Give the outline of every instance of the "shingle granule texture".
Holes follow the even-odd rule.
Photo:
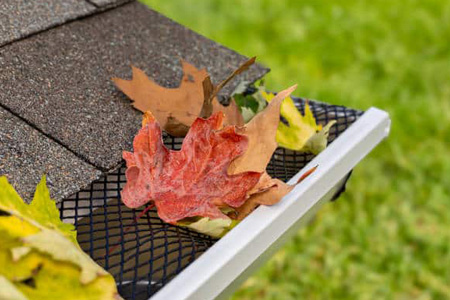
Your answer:
[[[95,10],[95,6],[90,4],[86,1],[82,0],[0,0],[0,46],[10,42],[56,25],[62,24],[69,20],[91,13]]]
[[[47,183],[52,197],[58,201],[77,191],[99,177],[102,174],[97,169],[81,160],[75,155],[28,125],[17,117],[0,107],[0,122],[1,126],[0,135],[0,176],[5,175],[23,198],[28,202],[31,200],[36,186],[39,182],[43,174],[47,174]]]
[[[214,83],[222,80],[247,58],[237,53],[201,36],[136,2],[132,2],[112,10],[66,24],[0,48],[0,102],[15,114],[20,116],[90,163],[105,171],[116,167],[121,162],[123,150],[131,150],[133,138],[140,126],[141,120],[141,113],[132,108],[129,101],[113,84],[110,78],[114,76],[125,78],[131,78],[131,64],[142,69],[160,84],[169,87],[177,87],[181,78],[180,57],[200,68],[208,68]],[[255,65],[224,89],[222,94],[228,97],[240,79],[253,81],[263,76],[268,70],[260,65]]]

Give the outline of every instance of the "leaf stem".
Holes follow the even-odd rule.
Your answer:
[[[147,206],[143,211],[139,213],[137,217],[135,217],[132,224],[128,225],[125,229],[122,236],[121,236],[116,245],[111,248],[105,256],[105,260],[107,255],[108,256],[109,256],[121,245],[125,235],[131,230],[132,226],[136,224],[139,220],[141,218],[151,209],[155,207],[155,204],[150,204],[152,205]]]

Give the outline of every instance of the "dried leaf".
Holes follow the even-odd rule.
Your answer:
[[[319,124],[317,124],[309,105],[307,101],[305,105],[305,112],[304,116],[296,107],[293,101],[290,97],[286,97],[281,106],[281,114],[289,124],[287,125],[282,122],[280,122],[277,133],[277,140],[280,146],[288,149],[305,152],[309,152],[314,154],[318,154],[326,148],[329,130],[336,121],[334,120],[329,122],[324,128]],[[262,94],[269,103],[275,98],[273,94],[263,92]]]
[[[251,213],[254,209],[260,205],[273,205],[277,203],[287,194],[292,190],[294,186],[291,186],[277,179],[272,179],[273,186],[264,192],[255,194],[250,197],[243,205],[236,209],[237,213],[238,213],[236,219],[241,220]]]
[[[234,207],[240,207],[245,201],[249,190],[256,185],[261,175],[257,172],[245,172],[231,176],[226,173],[231,161],[243,153],[247,148],[248,142],[246,137],[235,132],[235,126],[229,126],[222,128],[224,114],[219,112],[213,115],[207,120],[199,118],[194,122],[184,140],[180,151],[169,150],[163,144],[160,125],[149,112],[145,116],[142,128],[133,141],[134,153],[124,151],[123,156],[127,163],[127,183],[122,192],[122,200],[128,207],[133,208],[141,206],[150,201],[154,201],[161,219],[169,223],[174,223],[185,218],[199,216],[214,219],[221,218],[226,220],[227,216],[220,211],[219,207],[227,205]]]
[[[289,185],[280,180],[271,178],[268,174],[264,180],[259,180],[263,182],[263,186],[265,185],[266,189],[259,193],[254,193],[243,205],[236,209],[237,214],[233,217],[238,220],[241,220],[251,213],[255,209],[260,205],[273,205],[277,203],[296,186],[294,185]],[[304,173],[297,182],[296,185],[302,181],[313,173],[317,169],[317,165]]]
[[[263,172],[258,182],[248,193],[249,196],[255,194],[263,192],[268,190],[276,185],[276,181],[266,172]]]
[[[7,281],[9,286],[8,293],[15,293],[16,299],[22,299],[17,295],[23,295],[24,299],[120,299],[113,277],[100,267],[85,253],[81,249],[76,241],[73,226],[61,222],[58,210],[51,199],[43,177],[36,190],[33,202],[29,205],[25,204],[11,185],[7,182],[6,177],[0,177],[0,235],[1,239],[0,248],[0,278]]]
[[[318,167],[318,165],[317,165],[303,173],[299,179],[296,184],[300,183],[301,182],[309,176],[314,172],[315,172]]]
[[[213,91],[211,95],[210,94],[210,99],[204,99],[206,100],[210,100],[206,102],[211,102],[212,98],[216,97],[220,90],[230,81],[236,76],[240,74],[246,70],[253,64],[255,63],[256,57],[252,57],[243,63],[224,80],[216,86],[215,86]]]
[[[113,78],[115,85],[131,99],[135,108],[143,112],[151,111],[162,127],[165,131],[174,136],[185,136],[188,129],[198,116],[202,116],[207,117],[213,113],[221,111],[225,113],[225,124],[239,125],[243,125],[243,119],[240,115],[237,106],[234,104],[226,107],[220,104],[216,96],[219,89],[235,75],[234,73],[217,87],[213,86],[206,70],[204,69],[199,70],[192,65],[182,60],[183,76],[179,88],[166,88],[159,85],[147,77],[143,71],[135,67],[132,67],[133,76],[131,81],[118,78]],[[236,71],[242,72],[244,70],[240,68]]]
[[[271,178],[264,170],[277,146],[276,136],[280,120],[280,107],[284,99],[295,90],[296,85],[279,93],[263,111],[258,114],[247,124],[241,127],[229,127],[222,129],[223,114],[215,114],[207,120],[198,119],[193,123],[180,151],[171,151],[164,146],[161,137],[161,130],[155,117],[148,111],[144,116],[143,127],[134,140],[134,153],[124,152],[123,156],[127,163],[127,184],[122,192],[122,199],[127,206],[133,208],[141,206],[150,201],[154,201],[161,219],[170,223],[188,227],[197,231],[217,237],[222,236],[230,229],[230,217],[240,220],[259,205],[272,205],[276,203],[293,188],[279,180]],[[212,85],[209,78],[203,81],[206,101],[211,93]],[[201,115],[208,115],[212,107],[204,104]],[[223,213],[225,207],[234,207],[233,212]]]
[[[218,101],[214,101],[212,102],[213,106],[213,115],[214,113],[223,112],[224,114],[224,124],[226,125],[230,125],[243,126],[244,124],[244,119],[237,106],[234,99],[231,99],[229,105],[227,106],[222,106]]]
[[[203,118],[207,118],[212,115],[213,112],[213,101],[214,97],[212,96],[214,92],[214,86],[210,78],[210,76],[208,76],[203,80],[202,84],[203,88],[203,102],[201,111],[199,117]],[[218,101],[214,101],[217,105],[221,106]]]
[[[243,155],[235,159],[230,165],[227,172],[231,175],[249,171],[260,172],[264,172],[268,163],[273,153],[277,147],[276,134],[278,125],[280,122],[280,106],[283,100],[291,94],[296,89],[297,85],[291,87],[277,94],[277,95],[273,100],[262,112],[257,115],[247,124],[238,130],[239,133],[248,137],[249,143],[247,150]]]

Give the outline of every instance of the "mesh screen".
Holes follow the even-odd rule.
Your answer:
[[[92,183],[89,188],[80,191],[60,203],[61,218],[66,222],[74,223],[77,229],[79,242],[84,251],[114,276],[120,293],[126,299],[147,299],[161,288],[215,243],[215,239],[183,228],[166,224],[159,219],[154,208],[143,213],[144,208],[138,209],[129,209],[120,202],[120,192],[125,183],[125,169],[123,164],[119,169]],[[329,141],[331,142],[360,116],[362,112],[344,107],[310,101],[311,108],[319,123],[324,124],[331,120],[337,120],[337,124],[332,127],[330,131]],[[271,176],[287,181],[303,168],[314,156],[280,148],[275,152],[267,169]],[[180,149],[182,139],[165,135],[164,139],[167,146],[173,149]],[[304,99],[295,98],[294,100],[298,108],[303,112],[304,106]]]

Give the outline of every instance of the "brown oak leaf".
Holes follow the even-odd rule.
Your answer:
[[[250,171],[259,172],[263,172],[263,174],[254,188],[247,193],[249,197],[255,194],[264,193],[265,197],[270,196],[270,205],[274,204],[280,200],[282,196],[275,199],[276,194],[272,189],[276,190],[280,185],[280,181],[272,178],[265,172],[267,166],[273,154],[277,147],[276,136],[278,125],[280,121],[280,109],[282,101],[296,89],[297,85],[291,87],[278,93],[268,106],[263,111],[258,114],[248,123],[244,126],[237,129],[238,133],[242,134],[248,137],[249,141],[249,145],[244,154],[233,160],[228,169],[228,174],[232,175]],[[245,209],[249,207],[255,207],[255,205],[247,204]],[[260,195],[257,199],[261,199]],[[251,200],[255,203],[255,200]]]
[[[235,215],[235,219],[240,220],[244,218],[260,205],[273,205],[277,203],[288,193],[295,187],[290,185],[289,185],[280,180],[276,179],[271,179],[271,187],[265,191],[258,193],[254,194],[241,206],[236,209],[237,215]]]
[[[272,156],[278,145],[276,139],[276,134],[280,119],[280,107],[283,100],[287,97],[296,89],[297,85],[291,87],[278,93],[266,108],[258,114],[248,123],[244,126],[238,129],[238,133],[242,134],[248,137],[249,141],[249,146],[243,155],[233,160],[228,169],[228,174],[236,174],[248,171],[264,172]]]
[[[283,101],[286,98],[296,89],[297,85],[291,87],[278,93],[264,110],[258,114],[247,124],[243,127],[239,128],[238,132],[248,137],[249,141],[249,145],[245,153],[233,160],[228,169],[228,174],[237,174],[250,171],[259,172],[263,172],[263,174],[258,182],[253,189],[248,192],[249,198],[244,204],[236,209],[237,214],[229,214],[239,220],[241,220],[260,205],[272,205],[277,203],[288,193],[295,187],[291,186],[277,179],[271,178],[265,171],[268,164],[272,156],[278,145],[276,141],[276,134],[280,119],[280,108]]]
[[[229,214],[233,219],[240,220],[244,219],[248,215],[260,205],[273,205],[277,203],[287,194],[299,183],[312,174],[317,168],[317,165],[304,173],[294,185],[289,185],[284,182],[280,180],[271,178],[270,175],[262,176],[259,182],[256,187],[262,185],[266,187],[265,189],[257,193],[253,193],[249,199],[241,206],[235,209],[234,214]]]
[[[226,79],[218,85],[214,87],[205,68],[200,70],[194,66],[182,60],[183,77],[178,88],[167,88],[159,85],[149,78],[146,75],[141,69],[132,66],[132,80],[127,80],[116,78],[112,78],[116,86],[132,100],[132,105],[137,109],[143,112],[151,111],[162,127],[165,131],[174,136],[185,136],[192,123],[200,116],[206,118],[212,114],[220,111],[225,114],[224,124],[229,125],[243,125],[244,121],[239,109],[233,99],[230,101],[230,105],[226,106],[221,105],[216,97],[219,90],[229,81],[234,77],[241,73],[254,63],[254,57],[243,64]]]

